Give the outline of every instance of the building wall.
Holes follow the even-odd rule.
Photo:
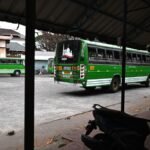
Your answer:
[[[6,57],[6,49],[4,48],[0,48],[0,57]]]
[[[6,57],[6,41],[4,40],[0,40],[0,57]]]
[[[41,70],[44,65],[44,67],[45,72],[48,72],[48,60],[35,60],[35,71],[40,70]]]
[[[6,42],[4,40],[0,40],[0,47],[4,47],[2,48],[6,47]]]
[[[54,58],[55,52],[47,52],[43,51],[45,52],[39,51],[35,51],[35,71],[38,72],[37,70],[44,70],[44,73],[48,72],[48,59],[50,58]],[[44,68],[41,67],[45,66],[44,67]]]

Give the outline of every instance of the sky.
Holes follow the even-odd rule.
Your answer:
[[[9,29],[11,29],[15,31],[20,33],[21,34],[25,35],[25,26],[20,24],[19,23],[19,27],[17,30],[18,24],[11,23],[7,22],[0,21],[0,28]],[[38,32],[39,35],[41,32],[37,30],[35,31]]]
[[[18,24],[11,23],[5,22],[0,21],[0,28],[11,29],[15,31],[20,33],[21,34],[25,35],[25,26],[24,26],[20,24],[19,23],[19,27],[17,30]]]

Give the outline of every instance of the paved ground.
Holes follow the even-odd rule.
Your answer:
[[[85,125],[87,125],[88,119],[92,120],[94,118],[93,117],[91,112],[85,112],[87,113],[80,114],[73,116],[54,121],[53,121],[36,126],[35,131],[35,142],[34,140],[35,146],[35,150],[88,150],[88,149],[81,141],[81,134],[85,134]],[[0,137],[0,150],[23,150],[24,148],[24,133],[23,131],[19,131],[12,136],[2,135]],[[146,119],[150,119],[150,111],[149,111],[142,113],[141,112],[145,110],[146,106],[145,104],[145,106],[139,103],[141,105],[134,105],[134,107],[131,106],[126,108],[127,110],[130,109],[133,111],[129,114],[136,113],[138,108],[138,116],[139,116]],[[145,142],[146,147],[150,150],[150,136],[148,136]],[[91,134],[90,135],[90,136],[95,135],[98,131],[98,133],[101,131],[97,130]],[[115,106],[115,110],[118,107],[116,106]],[[114,108],[114,106],[111,106],[111,108]]]
[[[80,140],[81,134],[85,132],[84,127],[87,123],[89,119],[92,119],[92,113],[87,111],[91,110],[94,103],[97,103],[115,109],[120,109],[120,92],[114,93],[110,93],[104,90],[98,89],[94,92],[89,93],[85,91],[85,90],[75,86],[57,84],[53,82],[53,79],[46,76],[36,76],[35,81],[35,116],[36,120],[35,137],[35,146],[36,150],[56,150],[61,148],[61,150],[77,150],[75,149],[83,150],[87,149]],[[0,103],[0,133],[1,131],[0,140],[0,150],[23,150],[23,140],[24,134],[22,129],[23,127],[24,105],[24,77],[17,78],[5,77],[0,76],[0,96],[1,94]],[[129,86],[126,91],[126,112],[129,112],[131,114],[137,114],[149,110],[150,106],[150,88],[145,88],[138,85]],[[15,135],[11,136],[7,136],[7,132],[14,129]],[[83,113],[78,115],[73,114]],[[60,118],[64,119],[56,120]],[[16,131],[20,130],[18,133]]]
[[[104,106],[116,106],[120,109],[120,92],[114,93],[110,93],[104,90],[98,89],[94,92],[90,93],[79,87],[70,85],[65,85],[54,83],[53,78],[49,78],[49,76],[36,76],[35,79],[35,121],[36,125],[39,124],[48,122],[76,114],[88,111],[92,109],[92,105],[96,103],[100,104]],[[0,134],[10,131],[8,130],[13,130],[17,131],[23,128],[24,114],[24,77],[18,77],[20,78],[5,76],[0,76],[0,96],[1,94],[0,101]],[[148,98],[150,95],[150,88],[145,88],[141,86],[131,86],[127,89],[126,94],[126,106],[130,106],[141,101],[142,98],[142,103],[148,107],[147,102],[149,102]],[[140,108],[136,110],[138,112]]]

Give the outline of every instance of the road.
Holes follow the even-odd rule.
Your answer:
[[[110,93],[105,90],[98,89],[93,92],[88,92],[81,88],[77,86],[60,84],[54,83],[53,79],[48,76],[41,76],[35,76],[35,124],[45,123],[54,120],[62,118],[87,111],[91,110],[93,104],[97,103],[106,106],[112,105],[113,106],[117,106],[117,108],[120,108],[120,102],[121,92],[114,93]],[[23,128],[24,120],[24,77],[18,77],[0,76],[0,134],[12,130],[19,130]],[[145,98],[150,97],[150,88],[146,88],[141,86],[135,85],[137,86],[130,86],[126,91],[126,106],[133,105],[137,103]]]

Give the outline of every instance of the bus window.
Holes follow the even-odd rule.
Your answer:
[[[146,58],[146,62],[149,63],[150,63],[150,56],[147,56]]]
[[[4,63],[3,60],[0,60],[0,64]]]
[[[96,48],[90,47],[88,47],[88,51],[89,61],[90,62],[96,61],[97,57],[97,53]]]
[[[132,61],[135,62],[136,62],[137,58],[136,60],[136,54],[132,54]]]
[[[114,51],[114,59],[116,60],[120,60],[120,52],[118,51]]]
[[[10,63],[13,64],[19,64],[19,60],[17,63],[17,60],[10,60]]]
[[[131,53],[127,53],[127,62],[132,62],[132,57]]]
[[[106,57],[108,60],[112,60],[113,58],[113,54],[111,50],[106,50]]]
[[[142,55],[142,59],[141,57],[143,63],[147,62],[146,61],[146,56],[144,55]]]
[[[10,64],[14,61],[12,60],[8,60],[6,59],[2,60],[4,59],[0,60],[0,63],[3,64]]]
[[[57,47],[56,53],[57,57],[58,60],[57,61],[61,63],[74,63],[78,61],[79,57],[80,49],[81,45],[80,41],[76,40],[71,40],[67,41],[61,42],[57,45]]]
[[[105,49],[98,49],[98,59],[102,59],[102,60],[106,58],[105,51]]]
[[[141,55],[139,54],[137,54],[137,62],[140,63],[142,59],[141,60]]]

